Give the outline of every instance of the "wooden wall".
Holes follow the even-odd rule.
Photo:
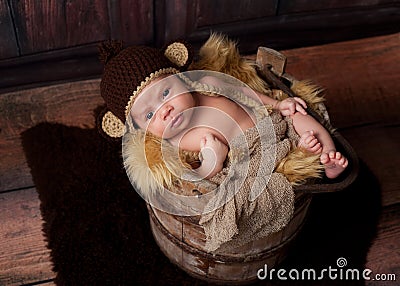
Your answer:
[[[240,40],[241,53],[253,53],[259,45],[265,45],[279,50],[391,33],[399,31],[400,9],[398,0],[322,0],[318,1],[306,0],[243,0],[239,1],[227,0],[157,0],[151,1],[129,0],[52,0],[45,1],[27,0],[0,0],[0,92],[53,82],[97,77],[101,72],[101,66],[97,59],[97,43],[109,39],[122,39],[128,44],[142,44],[160,46],[166,42],[178,38],[186,38],[197,47],[206,39],[211,31],[220,31]]]

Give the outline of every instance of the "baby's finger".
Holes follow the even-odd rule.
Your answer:
[[[200,141],[200,149],[203,149],[205,147],[206,143],[206,139],[204,138],[203,137]]]
[[[296,111],[296,103],[294,102],[290,102],[288,106],[288,108],[290,112],[290,114],[294,114]]]
[[[306,111],[301,105],[297,104],[296,106],[296,110],[302,114],[305,115],[307,115],[307,112]]]
[[[214,144],[215,144],[216,140],[215,138],[217,138],[211,133],[205,133],[205,135],[203,137],[205,141],[205,146],[210,146]]]
[[[307,108],[307,104],[306,103],[302,98],[297,97],[293,97],[294,99],[295,100],[299,103],[305,108]]]
[[[205,138],[206,142],[208,142],[206,141],[210,142],[215,139],[214,138],[214,137],[212,133],[208,132],[207,132],[203,138]]]

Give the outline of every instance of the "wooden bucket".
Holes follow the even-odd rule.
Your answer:
[[[184,217],[170,214],[163,212],[148,205],[151,227],[154,238],[162,251],[171,261],[192,276],[209,282],[221,284],[245,284],[257,280],[257,271],[262,268],[267,264],[269,268],[274,267],[286,257],[290,245],[302,227],[305,219],[312,196],[311,194],[301,194],[296,196],[295,205],[295,210],[292,219],[284,229],[265,238],[254,241],[236,249],[221,253],[213,254],[206,252],[204,247],[206,238],[203,227],[199,225],[199,217]]]
[[[264,238],[253,241],[239,248],[215,254],[208,253],[205,249],[206,236],[203,228],[199,224],[199,217],[185,217],[173,215],[163,212],[148,205],[152,232],[155,239],[160,248],[169,259],[190,275],[212,283],[223,284],[245,284],[257,280],[257,273],[267,265],[269,269],[273,268],[281,262],[287,256],[290,246],[303,226],[306,217],[313,193],[341,191],[351,184],[358,175],[359,164],[357,155],[349,143],[343,138],[339,132],[331,128],[329,119],[323,119],[314,110],[306,110],[330,131],[338,151],[344,153],[350,162],[347,169],[340,177],[327,182],[323,180],[310,184],[295,186],[296,195],[294,213],[292,218],[285,228]],[[289,88],[284,86],[281,77],[292,83],[293,77],[284,73],[285,59],[275,52],[274,59],[278,59],[278,63],[260,62],[259,72],[266,81],[284,91],[289,95],[294,96]],[[271,65],[280,71],[279,75],[275,75],[273,71],[269,69]],[[320,104],[323,114],[327,115],[325,106]]]

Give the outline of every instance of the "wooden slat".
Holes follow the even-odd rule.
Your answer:
[[[24,1],[10,1],[15,17],[15,24],[18,32],[17,36],[19,41],[22,55],[63,48],[104,40],[109,38],[109,29],[107,1],[99,0],[69,1],[59,1],[55,0],[45,1],[26,0]]]
[[[18,56],[18,47],[15,36],[12,20],[11,13],[6,0],[0,0],[0,33],[1,37],[0,46],[0,59]]]
[[[0,285],[18,285],[40,281],[54,278],[55,276],[51,269],[52,265],[50,261],[49,251],[46,247],[46,243],[42,231],[42,220],[39,207],[40,205],[36,191],[34,188],[19,191],[0,194],[0,217],[1,221],[0,228]]]
[[[126,44],[133,45],[133,44],[138,45],[140,44],[149,45],[153,44],[154,34],[154,6],[156,2],[152,1],[141,1],[121,0],[119,1],[109,1],[109,8],[111,32],[111,38],[116,39],[123,40]]]
[[[89,79],[94,78],[98,78],[104,67],[98,58],[98,44],[94,43],[73,48],[58,50],[26,56],[8,59],[0,61],[0,94],[14,91],[66,82]]]
[[[21,132],[41,122],[56,122],[71,126],[76,126],[84,128],[90,128],[95,126],[95,120],[93,114],[93,110],[99,105],[103,104],[99,89],[99,79],[86,81],[69,83],[26,90],[10,93],[0,95],[0,191],[20,188],[33,185],[29,171],[21,145],[20,136]]]
[[[157,43],[162,43],[166,40],[172,40],[178,37],[186,37],[194,46],[198,46],[206,40],[211,30],[221,32],[239,40],[241,53],[254,53],[259,46],[266,46],[277,49],[285,49],[325,44],[353,39],[357,39],[398,32],[399,13],[400,7],[394,4],[390,5],[377,6],[367,9],[354,8],[350,9],[335,9],[321,10],[317,12],[284,14],[271,17],[264,17],[251,20],[239,21],[211,26],[198,27],[195,21],[191,21],[192,17],[175,17],[170,25],[161,26],[157,34]],[[192,12],[188,8],[188,14]]]
[[[268,1],[256,0],[258,1],[250,0],[237,1],[233,6],[231,0],[221,0],[217,1],[213,0],[201,0],[197,2],[196,16],[197,22],[197,27],[212,26],[220,24],[230,23],[236,21],[252,20],[263,17],[275,16],[278,4],[278,0]],[[172,1],[168,1],[168,5],[170,6]]]

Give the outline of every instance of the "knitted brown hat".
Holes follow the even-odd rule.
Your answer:
[[[105,101],[106,105],[106,109],[100,114],[97,123],[100,132],[107,137],[118,138],[123,136],[125,128],[125,122],[137,95],[154,79],[159,76],[167,74],[174,74],[185,70],[191,62],[192,58],[192,51],[188,44],[182,41],[176,41],[160,49],[143,46],[133,46],[123,49],[122,42],[114,41],[109,41],[102,43],[99,47],[100,55],[100,59],[105,65],[100,85],[101,95]]]

